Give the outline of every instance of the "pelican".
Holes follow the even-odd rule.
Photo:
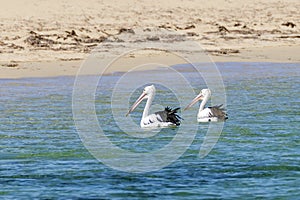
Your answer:
[[[211,122],[224,121],[227,119],[228,119],[227,115],[222,107],[222,104],[220,105],[204,108],[205,105],[211,96],[211,92],[210,89],[202,89],[201,91],[192,101],[184,110],[186,110],[195,104],[197,101],[202,100],[201,104],[200,105],[197,117],[197,121],[200,122]]]
[[[149,116],[149,110],[152,102],[154,98],[156,89],[154,85],[150,85],[145,87],[141,95],[140,96],[132,106],[126,115],[127,117],[144,99],[148,99],[147,100],[143,113],[142,118],[140,122],[140,126],[143,128],[154,127],[163,127],[161,128],[168,127],[172,127],[179,126],[181,118],[177,115],[177,111],[181,108],[172,109],[168,107],[164,108],[166,109],[162,111],[155,112],[155,114],[150,114]]]

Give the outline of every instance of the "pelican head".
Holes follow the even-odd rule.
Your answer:
[[[204,99],[205,98],[207,99],[211,97],[211,93],[210,89],[202,89],[200,92],[191,102],[184,110],[186,110],[191,107],[197,102]]]
[[[147,98],[153,97],[153,94],[154,96],[156,90],[154,85],[149,85],[151,86],[146,86],[143,91],[139,98],[138,98],[129,110],[126,115],[127,117],[133,110],[134,112],[134,109],[145,99],[149,99]]]

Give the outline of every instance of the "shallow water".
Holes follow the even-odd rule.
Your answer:
[[[74,77],[42,78],[11,80],[0,80],[0,147],[1,151],[0,180],[0,199],[30,199],[34,198],[51,199],[74,199],[78,198],[91,199],[95,198],[120,199],[128,198],[133,199],[151,198],[168,199],[213,199],[218,198],[227,199],[238,198],[295,199],[299,197],[300,173],[300,130],[299,126],[300,116],[300,64],[248,63],[218,63],[224,81],[227,97],[227,111],[229,116],[218,142],[207,156],[203,158],[198,157],[199,150],[208,126],[207,124],[196,124],[198,131],[193,143],[179,159],[161,170],[139,174],[123,172],[112,169],[101,163],[88,152],[82,143],[76,131],[72,113],[72,93]],[[111,117],[110,100],[112,86],[119,76],[105,76],[102,81],[108,83],[102,88],[98,88],[96,100],[96,109],[99,122],[109,138],[120,147],[138,152],[145,152],[160,148],[169,143],[176,133],[178,129],[163,129],[159,134],[149,138],[133,138],[121,131]],[[162,103],[175,107],[178,103],[168,89],[158,86],[156,103],[161,104],[160,99],[166,99]],[[187,66],[176,66],[191,82],[196,91],[200,91],[199,84],[204,82],[193,79],[193,72],[189,71]],[[140,112],[144,106],[140,106],[132,116],[135,123],[139,124]],[[132,95],[131,102],[139,95],[140,90]]]

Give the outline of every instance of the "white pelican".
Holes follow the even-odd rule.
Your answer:
[[[201,104],[200,105],[197,117],[197,121],[200,122],[211,122],[224,121],[229,118],[227,116],[227,115],[222,107],[222,103],[221,105],[209,107],[204,109],[204,107],[207,102],[211,96],[211,91],[208,89],[202,89],[201,91],[192,101],[184,110],[188,109],[189,108],[194,105],[197,101],[202,100]]]
[[[154,85],[150,85],[145,87],[142,94],[141,95],[132,106],[126,115],[127,117],[144,99],[148,99],[147,100],[143,113],[142,118],[140,122],[140,126],[143,128],[154,127],[170,127],[179,126],[181,118],[176,114],[177,112],[180,108],[172,109],[168,107],[166,107],[164,111],[159,111],[149,115],[149,110],[152,102],[154,98],[156,89],[155,89]]]

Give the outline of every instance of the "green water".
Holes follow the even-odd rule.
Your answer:
[[[195,123],[199,130],[192,144],[180,158],[168,166],[158,171],[139,174],[122,172],[110,168],[98,161],[86,150],[77,133],[72,114],[72,91],[75,77],[65,77],[38,79],[0,80],[0,164],[0,199],[137,199],[234,199],[297,199],[300,195],[300,134],[300,64],[248,63],[219,63],[218,65],[224,80],[227,97],[227,111],[229,116],[218,142],[205,158],[198,158],[199,149],[209,125]],[[107,82],[106,88],[107,92],[99,91],[95,102],[99,122],[110,139],[116,143],[125,138],[125,142],[119,143],[120,147],[142,152],[160,148],[168,143],[176,133],[176,129],[165,129],[155,137],[146,140],[133,138],[121,132],[112,119],[110,109],[110,91],[113,83],[119,76],[108,76],[103,79]],[[164,103],[176,107],[171,94]],[[138,125],[141,107],[132,116]],[[161,87],[157,94],[156,100],[166,93]],[[184,72],[184,66],[177,67],[189,76],[191,72]],[[192,82],[197,83],[197,81],[190,76]],[[195,83],[195,90],[201,90]]]

